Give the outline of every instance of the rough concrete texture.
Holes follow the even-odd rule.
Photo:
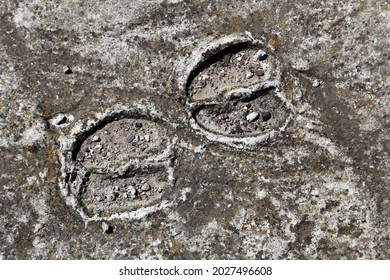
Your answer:
[[[19,1],[3,0],[0,7],[0,259],[389,259],[390,175],[390,106],[389,89],[390,9],[388,1],[253,1],[156,0],[152,1]],[[241,68],[236,64],[237,45],[245,56],[260,46],[267,56],[275,71]],[[219,91],[207,87],[201,94],[195,95],[190,85],[205,87],[200,77],[207,72],[217,78]],[[135,122],[143,122],[142,140],[146,146],[140,147],[128,137],[136,134]],[[231,80],[220,80],[218,66],[226,63]],[[101,151],[97,145],[110,146],[109,156],[90,152],[89,147]],[[235,133],[226,132],[220,121],[234,120]],[[219,114],[218,110],[202,111],[203,105],[228,110]],[[119,121],[129,125],[128,130],[120,130]],[[105,129],[113,129],[110,137],[102,133]],[[254,111],[260,114],[253,119],[247,116]],[[270,120],[264,121],[262,115],[270,112]],[[246,102],[252,102],[254,107],[245,108]],[[260,126],[270,122],[263,132]]]

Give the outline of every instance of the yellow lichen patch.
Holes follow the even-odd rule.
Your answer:
[[[59,207],[63,205],[64,204],[62,199],[60,198],[62,197],[56,196],[54,197],[52,197],[51,200],[51,205]]]
[[[101,217],[106,218],[106,219],[110,217],[112,215],[107,211],[102,211],[100,214]]]
[[[181,244],[175,240],[172,243],[172,247],[170,248],[169,253],[170,255],[174,255],[180,253],[182,250],[183,249],[182,244]]]
[[[65,86],[64,84],[64,94],[68,95],[72,95],[73,91],[72,87],[71,86],[66,84]]]
[[[290,101],[292,101],[293,97],[293,96],[292,92],[288,91],[287,93],[286,91],[286,99]]]
[[[273,46],[274,46],[278,43],[277,42],[276,40],[271,38],[272,39],[269,39],[268,43]]]
[[[49,107],[49,102],[45,100],[46,101],[44,101],[40,104],[40,108],[42,112],[44,118],[50,118],[51,116],[51,111]]]
[[[0,109],[2,109],[6,107],[6,105],[5,107],[6,103],[5,100],[0,100]]]
[[[344,97],[346,94],[347,93],[346,90],[342,89],[341,88],[338,92],[338,94],[342,97]]]
[[[51,168],[50,168],[47,175],[47,179],[49,180],[53,180],[57,178],[56,174],[57,176],[57,174],[55,169]]]
[[[52,164],[56,162],[56,156],[55,152],[51,149],[47,147],[45,148],[43,148],[43,152],[46,153],[47,157],[47,163]]]

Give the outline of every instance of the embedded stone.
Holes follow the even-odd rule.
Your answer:
[[[264,70],[260,68],[258,68],[255,70],[255,74],[260,77],[264,76],[265,74]]]
[[[265,60],[268,56],[266,52],[263,50],[261,49],[257,51],[253,58],[254,58],[255,62],[256,60],[261,61]]]
[[[128,192],[132,195],[130,196],[135,196],[137,193],[137,191],[135,187],[131,185],[128,187]]]
[[[246,120],[249,122],[251,122],[255,120],[259,117],[259,113],[255,112],[253,112],[251,113],[246,116]]]
[[[262,112],[261,116],[263,121],[267,121],[271,119],[271,113],[269,112]]]
[[[249,79],[253,77],[254,75],[252,71],[246,71],[246,77],[245,75],[246,79]]]
[[[143,184],[141,188],[143,192],[144,191],[150,191],[151,190],[151,186],[149,184],[145,183],[146,184]]]
[[[134,141],[136,137],[137,136],[131,135],[130,134],[127,138],[127,142],[130,143]]]
[[[103,231],[103,233],[112,233],[113,231],[113,227],[111,226],[106,222],[102,222],[101,226]]]
[[[64,66],[63,70],[64,72],[64,74],[72,74],[73,73],[72,69],[68,66]]]

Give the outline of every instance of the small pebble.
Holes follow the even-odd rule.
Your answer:
[[[99,136],[95,135],[92,139],[92,142],[97,142],[101,141],[101,138]]]
[[[54,121],[55,125],[61,125],[66,123],[68,119],[67,118],[64,114],[59,114],[55,119]]]
[[[312,86],[315,87],[319,87],[322,83],[322,81],[316,80],[314,80]]]
[[[246,120],[249,122],[251,122],[255,120],[259,117],[259,113],[255,112],[254,112],[250,113],[250,114],[246,116]]]
[[[150,191],[151,190],[151,186],[149,184],[145,183],[142,187],[141,189],[144,191]]]
[[[106,222],[102,222],[102,225],[101,226],[104,233],[111,233],[113,232],[113,228]]]
[[[117,192],[112,192],[114,193],[109,194],[108,199],[110,201],[115,201],[116,199],[119,195]]]
[[[96,195],[95,198],[97,202],[99,202],[103,201],[103,199],[100,195]]]
[[[141,124],[143,123],[137,122],[135,124],[136,129],[137,128],[142,128],[143,125]]]
[[[148,134],[144,136],[144,138],[146,142],[150,142],[150,134],[149,136]]]
[[[127,142],[130,143],[134,141],[136,137],[133,135],[129,135],[127,138]]]
[[[259,68],[255,70],[255,74],[259,77],[265,76],[264,75],[265,73],[263,69]]]
[[[64,66],[63,70],[65,74],[72,74],[73,73],[72,69],[68,66]]]
[[[263,121],[268,121],[271,117],[271,113],[269,112],[262,112],[261,116]]]
[[[254,60],[256,60],[261,61],[266,59],[268,55],[267,54],[266,52],[260,49],[261,50],[258,50],[254,56]]]
[[[137,191],[134,186],[129,186],[128,188],[128,192],[133,196],[135,196],[137,193]]]
[[[249,79],[253,77],[254,75],[252,71],[246,71],[246,79]]]
[[[231,56],[232,55],[228,54],[224,56],[222,61],[222,65],[223,67],[227,67],[229,64]]]

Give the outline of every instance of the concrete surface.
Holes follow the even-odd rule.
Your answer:
[[[253,1],[154,0],[150,1],[77,1],[20,1],[2,0],[0,6],[0,259],[390,259],[390,204],[390,109],[389,86],[390,12],[389,1]],[[273,62],[274,72],[256,77],[237,70],[228,73],[242,76],[220,81],[215,63],[224,64],[223,57],[239,44],[261,47]],[[206,120],[198,115],[200,106],[214,105],[235,102],[238,113],[235,133],[224,132],[219,121],[229,119],[219,113]],[[126,138],[135,134],[133,125],[125,132],[117,129],[111,138],[96,133],[121,122],[127,123],[144,122],[149,130],[140,135],[147,146],[134,147]],[[204,71],[214,73],[220,87],[226,86],[227,100],[209,88],[194,100],[191,84],[202,86],[202,81],[195,76]],[[269,89],[272,95],[258,95],[252,111],[265,114],[270,103],[271,118],[280,116],[261,131],[261,115],[245,124],[251,109],[241,107],[242,98]],[[106,161],[100,156],[98,164],[90,163],[88,145],[99,145],[116,142]],[[108,203],[96,200],[96,195],[104,196]],[[88,154],[82,161],[80,152]]]

